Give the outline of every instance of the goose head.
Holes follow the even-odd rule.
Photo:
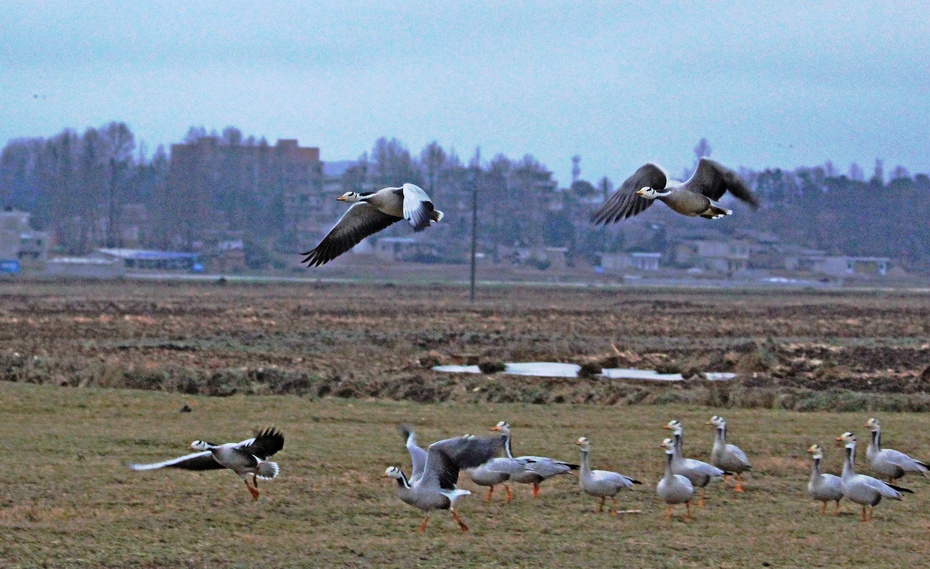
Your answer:
[[[880,430],[880,426],[879,421],[875,418],[870,418],[864,426],[868,428],[874,432]]]
[[[391,466],[387,468],[381,478],[392,478],[398,480],[402,479],[403,475],[399,468]]]
[[[636,192],[636,195],[643,198],[653,200],[661,196],[661,195],[665,195],[668,193],[662,193],[655,189],[650,187],[643,187]]]
[[[581,452],[589,452],[591,447],[590,442],[587,438],[582,436],[582,437],[578,438],[575,444],[581,447]]]
[[[189,449],[196,451],[206,451],[210,449],[210,443],[200,440],[195,440],[190,444]]]
[[[671,438],[667,438],[662,441],[660,446],[664,448],[667,455],[670,455],[674,453],[674,442]]]
[[[337,198],[338,201],[349,202],[356,202],[360,200],[360,193],[350,191],[345,193],[341,196]]]
[[[663,428],[671,430],[677,435],[681,435],[683,431],[683,426],[679,420],[670,420]]]
[[[856,439],[855,435],[851,432],[844,432],[841,436],[836,438],[836,441],[841,444],[847,448],[855,448],[856,443]]]
[[[492,431],[497,431],[504,435],[510,435],[510,425],[505,421],[501,421],[491,428]]]
[[[708,425],[712,425],[718,428],[725,426],[726,423],[723,417],[715,415],[707,422]]]
[[[806,451],[811,454],[813,459],[823,459],[823,450],[821,446],[817,444],[812,444]]]

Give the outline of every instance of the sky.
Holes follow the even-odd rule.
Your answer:
[[[551,169],[562,187],[571,184],[572,155],[580,155],[581,178],[595,182],[605,176],[617,183],[650,160],[677,174],[692,165],[698,140],[707,138],[714,158],[734,168],[792,168],[832,162],[841,173],[856,161],[869,176],[878,157],[888,172],[899,164],[913,174],[930,172],[930,11],[923,2],[789,1],[706,2],[486,1],[276,1],[246,2],[6,0],[0,6],[0,146],[17,137],[50,137],[69,127],[79,132],[114,121],[124,121],[151,152],[159,145],[181,142],[192,125],[219,131],[229,125],[273,143],[280,138],[297,138],[302,145],[319,147],[323,161],[356,159],[381,137],[396,138],[415,155],[434,140],[467,162],[479,151],[483,164],[499,153],[518,160],[528,153]]]

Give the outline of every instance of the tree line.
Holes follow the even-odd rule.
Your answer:
[[[58,253],[83,255],[97,248],[122,246],[128,205],[146,213],[137,244],[152,248],[191,246],[205,229],[239,231],[245,234],[250,265],[259,269],[272,253],[287,256],[314,243],[300,243],[289,223],[280,165],[273,161],[248,167],[256,174],[240,175],[246,165],[236,163],[236,153],[230,153],[203,192],[170,192],[170,186],[186,183],[171,176],[170,156],[162,145],[150,154],[125,123],[113,122],[80,133],[69,129],[50,137],[9,140],[0,154],[0,205],[31,212],[35,228],[53,232]],[[416,154],[396,139],[380,138],[342,173],[338,191],[357,191],[412,182],[426,189],[448,217],[436,229],[458,239],[437,239],[441,259],[464,259],[471,214],[471,191],[479,192],[480,245],[483,252],[499,261],[509,247],[567,247],[573,258],[593,258],[595,253],[634,247],[661,251],[675,241],[678,228],[669,223],[647,242],[627,243],[615,227],[593,227],[586,219],[614,189],[615,183],[603,176],[594,183],[578,178],[567,188],[559,188],[546,166],[529,154],[516,160],[500,154],[484,160],[478,148],[467,160],[433,141]],[[886,176],[882,162],[877,160],[871,178],[855,163],[843,174],[830,163],[792,169],[740,170],[740,174],[760,195],[764,206],[755,214],[734,216],[713,227],[729,235],[763,231],[777,235],[782,242],[834,253],[891,257],[913,271],[930,271],[930,178],[896,167]],[[192,127],[182,142],[193,143],[210,136],[220,145],[235,148],[268,148],[268,142],[229,126],[220,133]],[[695,160],[712,152],[705,139],[694,148]],[[222,173],[239,171],[236,181]],[[165,198],[182,194],[183,200]]]

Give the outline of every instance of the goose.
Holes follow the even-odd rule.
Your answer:
[[[200,440],[193,441],[188,449],[198,452],[157,463],[143,464],[130,464],[129,468],[135,471],[144,471],[165,468],[176,468],[188,470],[208,470],[228,468],[234,471],[244,482],[254,500],[259,498],[257,479],[270,480],[275,479],[279,473],[279,465],[266,460],[284,447],[284,435],[272,426],[259,432],[254,437],[238,443],[227,443],[218,445]],[[249,478],[252,478],[253,485],[249,485]]]
[[[406,447],[410,456],[412,465],[411,480],[415,480],[421,476],[423,471],[427,456],[427,451],[418,446],[414,432],[408,425],[402,424],[397,427],[404,439]]]
[[[821,446],[817,444],[812,444],[807,451],[812,457],[812,470],[810,479],[808,485],[808,492],[812,499],[822,501],[823,505],[820,513],[825,514],[828,501],[835,501],[835,506],[834,515],[839,513],[840,502],[843,497],[842,479],[836,475],[825,473],[821,473],[821,465],[823,458],[823,451]]]
[[[677,442],[667,438],[660,445],[665,449],[666,457],[666,462],[664,475],[659,481],[656,488],[657,494],[667,503],[665,518],[670,521],[674,506],[682,503],[686,504],[687,514],[686,519],[691,520],[690,502],[693,496],[694,490],[691,480],[687,477],[673,472],[673,465]]]
[[[533,485],[532,497],[537,497],[540,491],[540,483],[557,475],[566,474],[579,469],[579,465],[559,461],[551,458],[538,456],[528,456],[514,457],[511,450],[511,432],[509,422],[501,421],[491,429],[501,433],[507,458],[515,458],[526,463],[524,468],[511,473],[510,480],[517,483]]]
[[[398,485],[397,494],[402,501],[423,511],[425,517],[418,530],[425,531],[432,510],[448,509],[462,531],[470,530],[454,509],[454,503],[458,498],[470,494],[469,490],[459,489],[455,486],[461,469],[476,467],[486,462],[499,452],[504,443],[500,437],[486,437],[462,436],[447,439],[433,443],[427,448],[427,456],[421,476],[415,480],[407,478],[400,469],[395,466],[388,467],[383,476],[395,479]]]
[[[314,249],[300,254],[307,256],[301,261],[309,267],[322,265],[341,255],[356,245],[365,238],[388,227],[401,219],[406,219],[416,233],[443,219],[443,212],[436,210],[428,195],[420,187],[406,182],[402,187],[388,187],[372,193],[346,192],[336,200],[353,204],[324,238]]]
[[[694,459],[684,458],[682,454],[683,440],[683,426],[679,420],[673,420],[663,427],[672,430],[674,437],[674,454],[672,464],[672,469],[675,474],[680,474],[688,478],[694,486],[700,487],[700,496],[698,506],[703,508],[705,501],[705,487],[713,480],[721,480],[726,472],[708,463]]]
[[[600,498],[599,512],[603,512],[606,497],[612,497],[612,514],[618,515],[616,496],[622,489],[629,489],[642,482],[613,471],[597,470],[591,470],[589,463],[589,457],[591,446],[590,441],[585,437],[580,437],[575,444],[580,446],[582,460],[580,470],[579,483],[582,490],[589,495]]]
[[[743,481],[742,472],[751,471],[751,466],[744,452],[737,446],[726,443],[727,426],[724,417],[715,415],[707,423],[717,428],[711,454],[711,463],[725,472],[733,473],[736,479],[735,492],[743,492]],[[724,482],[726,482],[727,475],[724,475]]]
[[[467,472],[474,483],[480,486],[488,487],[488,493],[484,501],[489,503],[496,485],[503,484],[505,491],[505,500],[509,503],[512,498],[512,492],[509,483],[511,476],[524,471],[529,463],[527,459],[520,459],[508,456],[494,458],[475,468],[469,469]],[[506,434],[502,434],[501,438],[509,456],[509,429]]]
[[[870,476],[856,473],[854,465],[855,460],[856,438],[853,433],[847,432],[835,439],[845,446],[846,457],[842,472],[842,489],[844,497],[862,506],[862,522],[871,521],[874,508],[884,498],[902,500],[902,492],[913,493],[911,490],[883,482]],[[868,516],[866,509],[868,505]]]
[[[927,478],[930,473],[930,465],[922,461],[917,460],[897,450],[881,448],[881,429],[878,419],[870,418],[865,425],[871,432],[871,439],[866,451],[866,455],[872,470],[882,477],[886,478],[892,483],[908,473],[918,473]]]
[[[641,167],[621,185],[617,192],[602,205],[590,218],[596,224],[613,223],[643,212],[657,200],[662,201],[675,212],[689,217],[698,216],[709,219],[715,219],[732,214],[732,210],[723,207],[717,202],[728,191],[737,198],[749,204],[754,208],[758,207],[758,199],[744,182],[740,180],[735,172],[708,158],[701,158],[696,170],[689,180],[684,183],[669,179],[665,171],[655,164],[648,163]]]

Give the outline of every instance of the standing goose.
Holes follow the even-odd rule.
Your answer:
[[[546,457],[536,456],[528,456],[514,457],[511,450],[511,433],[510,426],[506,421],[501,421],[491,429],[502,433],[504,444],[505,453],[508,458],[515,458],[526,463],[523,469],[511,473],[510,480],[517,483],[533,485],[532,497],[536,497],[540,491],[540,483],[555,476],[570,473],[570,471],[579,469],[579,465],[567,463]]]
[[[902,500],[902,492],[913,493],[911,490],[897,486],[885,483],[875,478],[865,475],[856,473],[854,465],[855,460],[856,438],[851,432],[846,432],[835,440],[844,444],[846,455],[842,473],[842,488],[844,497],[862,506],[862,514],[861,521],[871,521],[874,508],[884,498]],[[868,516],[866,509],[868,505]]]
[[[164,468],[176,468],[188,470],[208,470],[229,468],[242,478],[253,498],[257,500],[259,496],[257,485],[257,479],[271,480],[279,476],[278,464],[265,460],[284,448],[284,436],[273,427],[258,432],[255,437],[238,443],[229,443],[218,445],[199,440],[194,441],[189,448],[198,452],[158,463],[144,464],[130,464],[129,468],[136,471],[154,470]],[[249,484],[249,478],[252,479],[254,487]]]
[[[673,420],[663,427],[672,430],[674,437],[672,471],[688,478],[694,486],[700,488],[700,496],[698,506],[703,508],[705,500],[705,487],[713,480],[721,480],[726,473],[722,470],[710,464],[696,459],[684,458],[682,454],[683,440],[683,426],[679,420]]]
[[[432,223],[440,221],[443,217],[443,213],[435,209],[428,195],[420,187],[407,182],[401,187],[388,187],[373,193],[365,193],[347,192],[336,199],[353,204],[324,238],[315,248],[302,254],[307,256],[302,260],[310,267],[322,265],[341,255],[356,245],[365,238],[388,227],[401,219],[407,219],[415,232],[420,232]]]
[[[418,530],[425,531],[431,510],[448,509],[458,524],[462,531],[468,531],[468,527],[454,510],[454,502],[460,497],[471,493],[466,490],[458,489],[455,485],[461,469],[474,467],[486,462],[498,453],[503,444],[501,438],[485,438],[470,436],[462,436],[438,441],[429,446],[426,460],[421,477],[415,480],[409,480],[399,468],[392,466],[386,469],[384,476],[396,479],[398,483],[398,496],[402,501],[423,511],[425,517]]]
[[[825,473],[821,473],[821,465],[823,458],[823,451],[820,445],[814,444],[808,448],[807,452],[811,454],[812,458],[812,471],[808,486],[808,492],[812,499],[822,501],[823,505],[820,513],[825,514],[828,501],[835,501],[835,514],[839,514],[840,501],[843,497],[842,480],[841,478],[832,474]]]
[[[927,478],[930,473],[929,465],[897,450],[881,448],[881,429],[878,419],[870,418],[865,425],[871,432],[871,439],[866,451],[866,455],[872,470],[882,477],[886,478],[892,483],[908,473],[918,473]]]
[[[484,502],[490,502],[495,486],[502,483],[505,489],[506,502],[510,502],[512,498],[512,491],[508,483],[512,476],[525,470],[529,462],[528,460],[515,458],[510,454],[509,443],[510,434],[507,428],[505,433],[499,428],[495,429],[501,432],[501,438],[507,456],[494,458],[483,464],[467,471],[472,481],[477,485],[488,487],[488,493]]]
[[[674,506],[681,503],[685,503],[687,511],[686,519],[691,520],[690,504],[694,490],[691,480],[687,477],[673,472],[673,463],[677,442],[667,438],[660,445],[665,448],[666,462],[664,475],[657,485],[657,494],[667,503],[665,518],[670,521]]]
[[[655,164],[649,163],[641,167],[621,185],[617,192],[592,215],[591,220],[596,224],[612,223],[641,213],[659,199],[675,212],[690,217],[697,216],[713,219],[732,214],[731,210],[724,208],[717,202],[728,191],[737,198],[749,204],[754,208],[759,207],[757,198],[744,182],[739,179],[735,172],[708,158],[701,158],[696,170],[687,182],[669,180],[665,171]]]
[[[726,443],[727,426],[723,417],[714,415],[708,423],[716,428],[716,432],[711,454],[711,463],[727,473],[734,473],[736,480],[735,492],[743,492],[743,481],[742,472],[751,471],[751,466],[744,452],[737,446]],[[726,482],[727,475],[725,473],[723,482]]]
[[[606,497],[612,497],[612,514],[617,515],[617,506],[616,495],[624,488],[630,489],[635,484],[641,484],[641,482],[613,471],[593,470],[589,466],[590,442],[586,437],[581,437],[574,443],[581,447],[581,453],[582,457],[579,480],[580,486],[585,493],[595,497],[601,497],[598,512],[603,512]]]

